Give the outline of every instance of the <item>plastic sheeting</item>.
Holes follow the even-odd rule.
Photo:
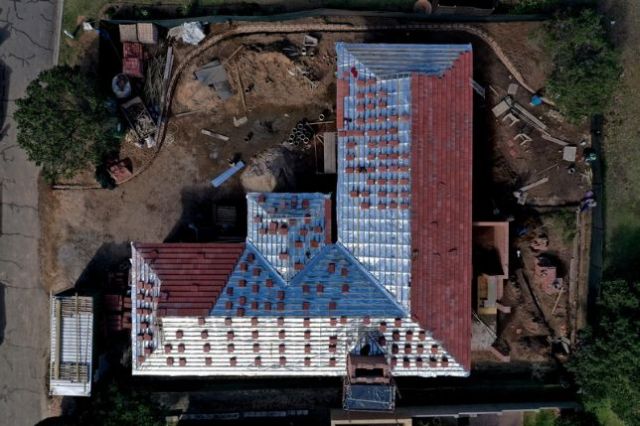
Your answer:
[[[395,407],[395,399],[396,387],[393,385],[355,385],[347,384],[345,387],[343,404],[344,410],[361,411],[392,411]]]
[[[185,43],[193,45],[198,45],[205,37],[202,25],[198,22],[186,22],[181,25],[177,27],[172,28],[169,32],[169,37],[174,37],[180,39]]]

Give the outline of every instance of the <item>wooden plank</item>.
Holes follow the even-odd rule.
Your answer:
[[[335,174],[337,170],[336,157],[336,132],[325,132],[323,135],[324,144],[323,142],[324,150],[324,173],[328,173]]]
[[[57,299],[54,299],[55,306],[56,324],[56,348],[54,356],[54,378],[57,379],[60,377],[60,367],[61,349],[62,345],[61,340],[61,305]]]

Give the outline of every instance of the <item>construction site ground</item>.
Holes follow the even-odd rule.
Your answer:
[[[113,190],[57,190],[41,185],[42,259],[43,281],[49,290],[58,291],[76,286],[102,290],[107,284],[107,272],[127,264],[130,241],[192,241],[208,238],[200,230],[212,229],[214,205],[235,205],[243,230],[244,193],[239,173],[215,189],[209,181],[228,168],[231,157],[250,164],[255,156],[278,147],[284,148],[293,175],[280,190],[335,192],[335,175],[321,175],[322,145],[282,146],[294,125],[303,118],[315,123],[323,113],[326,123],[312,126],[319,132],[334,130],[335,86],[335,42],[473,43],[475,80],[486,88],[486,98],[475,95],[474,120],[474,220],[511,220],[512,254],[519,247],[522,252],[523,270],[532,291],[515,279],[506,287],[503,303],[512,307],[512,313],[499,317],[498,338],[501,349],[510,353],[513,368],[521,371],[523,362],[552,369],[556,363],[547,338],[571,334],[575,327],[578,291],[564,291],[553,311],[557,297],[542,295],[532,279],[535,258],[528,248],[528,241],[542,231],[549,236],[549,250],[560,264],[559,272],[568,284],[572,261],[575,269],[577,253],[589,256],[572,242],[581,234],[574,213],[589,186],[588,167],[580,160],[583,147],[579,146],[575,173],[569,174],[558,145],[542,139],[536,131],[528,130],[533,140],[523,145],[513,139],[518,130],[492,115],[491,108],[501,100],[514,80],[491,48],[479,38],[464,31],[397,31],[313,33],[320,41],[316,55],[293,61],[281,52],[284,45],[300,46],[303,34],[261,34],[234,37],[210,47],[187,66],[172,96],[166,139],[156,156],[148,155],[149,166],[143,173]],[[537,40],[541,22],[475,24],[492,36],[534,90],[542,89],[551,66]],[[575,144],[588,137],[587,128],[568,125],[547,106],[529,107],[530,94],[521,86],[514,98],[548,125],[550,134]],[[223,104],[212,89],[198,83],[193,76],[195,69],[217,57],[224,63],[234,95]],[[546,176],[550,181],[528,192],[527,205],[517,205],[512,191]],[[498,361],[488,353],[475,353],[474,368],[481,369],[494,367]],[[181,45],[174,50],[179,65],[194,47]],[[229,141],[221,141],[201,133],[202,128],[228,136]],[[318,86],[312,89],[309,81],[296,68],[308,69]],[[236,128],[234,118],[247,117],[249,122]],[[587,277],[577,276],[573,283],[584,287]],[[225,31],[226,24],[212,29],[214,34]],[[368,21],[353,18],[353,25],[363,25]],[[511,273],[520,260],[513,258]],[[508,365],[500,365],[500,371],[509,370]]]

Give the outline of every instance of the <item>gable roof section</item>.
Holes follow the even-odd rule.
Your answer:
[[[249,242],[226,287],[218,299],[212,313],[217,316],[294,317],[340,317],[388,316],[397,317],[404,316],[403,309],[384,288],[380,286],[344,248],[339,245],[328,245],[307,264],[304,270],[288,283],[281,278],[256,248]]]
[[[135,247],[138,253],[160,281],[160,294],[157,310],[158,316],[202,316],[208,314],[226,283],[243,251],[244,243],[200,243],[194,244],[184,243],[174,244],[170,243],[154,244],[135,243]]]
[[[247,240],[252,243],[285,280],[290,280],[331,240],[331,203],[329,195],[317,193],[248,193],[247,197],[248,219],[248,233]]]
[[[436,339],[441,341],[452,356],[469,371],[470,364],[471,320],[471,286],[472,272],[471,249],[472,221],[472,89],[469,82],[472,76],[472,52],[461,53],[450,70],[441,77],[416,74],[411,76],[413,117],[412,126],[412,217],[411,224],[413,260],[411,270],[411,313],[420,325],[431,331]]]
[[[337,82],[338,170],[337,206],[338,239],[395,297],[425,329],[430,330],[458,362],[469,368],[470,344],[471,223],[472,113],[472,45],[338,44],[338,78]]]

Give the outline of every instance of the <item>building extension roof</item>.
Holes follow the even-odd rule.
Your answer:
[[[336,208],[338,241],[331,242],[331,196],[315,193],[248,193],[247,198],[247,239],[245,244],[132,244],[133,340],[134,374],[191,375],[318,375],[343,376],[348,356],[364,335],[375,333],[394,375],[431,377],[440,375],[463,376],[470,370],[471,308],[471,200],[472,56],[471,45],[377,45],[337,43],[337,114],[338,150]]]

